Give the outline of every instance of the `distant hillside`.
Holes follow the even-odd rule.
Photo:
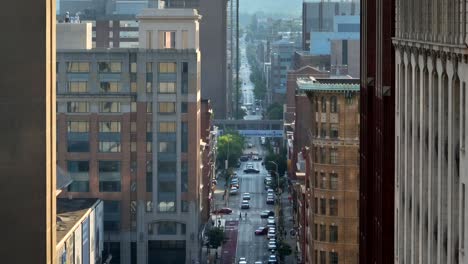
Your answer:
[[[240,0],[240,13],[249,13],[251,14],[257,12],[261,12],[277,14],[300,15],[302,11],[302,4],[303,0]]]

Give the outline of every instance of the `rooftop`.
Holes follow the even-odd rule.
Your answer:
[[[89,198],[91,199],[70,199],[58,198],[56,205],[57,210],[56,219],[57,222],[56,227],[56,238],[57,244],[61,242],[64,237],[71,231],[72,231],[77,224],[81,222],[87,213],[95,206],[99,199]]]
[[[316,79],[313,77],[308,77],[306,78],[299,78],[297,81],[298,89],[304,91],[334,91],[338,92],[347,91],[360,91],[359,79],[346,78]]]

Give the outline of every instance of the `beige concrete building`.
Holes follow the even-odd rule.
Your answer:
[[[310,206],[305,212],[309,215],[305,217],[305,225],[299,228],[306,228],[305,250],[309,251],[304,254],[306,263],[334,263],[358,264],[358,229],[359,217],[358,213],[359,171],[358,153],[359,147],[359,87],[357,79],[317,79],[311,78],[297,80],[299,90],[306,93],[310,101],[313,115],[312,122],[310,157],[312,161],[308,177],[310,189],[306,191]]]
[[[465,152],[465,141],[467,125],[467,108],[466,85],[468,78],[468,34],[467,27],[468,17],[466,1],[440,0],[425,2],[410,0],[396,0],[396,30],[393,42],[395,49],[395,85],[396,89],[395,130],[395,263],[467,263],[465,252],[468,241],[467,229],[468,221],[466,217],[467,206],[466,187],[468,183],[468,158]]]
[[[139,49],[118,48],[82,50],[70,49],[57,50],[57,81],[58,164],[69,172],[74,181],[60,197],[100,198],[104,205],[104,224],[105,246],[112,255],[112,263],[191,263],[199,258],[201,220],[200,211],[206,210],[201,200],[200,118],[201,106],[200,83],[200,54],[198,41],[199,15],[195,9],[145,9],[138,18],[140,22]],[[108,255],[106,250],[104,260]]]

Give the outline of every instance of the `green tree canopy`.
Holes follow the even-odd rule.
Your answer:
[[[266,113],[266,117],[271,120],[279,120],[283,119],[283,107],[278,103],[272,103],[267,109]]]
[[[219,136],[217,146],[218,146],[217,159],[218,164],[222,164],[224,169],[225,160],[229,159],[229,168],[235,165],[240,157],[243,153],[245,142],[244,138],[236,132],[228,132],[220,137]]]
[[[218,227],[214,227],[216,228],[213,228],[207,232],[208,244],[213,248],[218,248],[223,242],[225,238],[225,234],[223,229]]]

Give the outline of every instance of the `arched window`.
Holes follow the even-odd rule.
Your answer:
[[[322,113],[326,113],[327,109],[326,111],[326,98],[324,97],[322,97],[321,100]]]
[[[333,113],[337,113],[338,111],[337,102],[337,98],[336,96],[332,96],[330,99],[330,112]]]

